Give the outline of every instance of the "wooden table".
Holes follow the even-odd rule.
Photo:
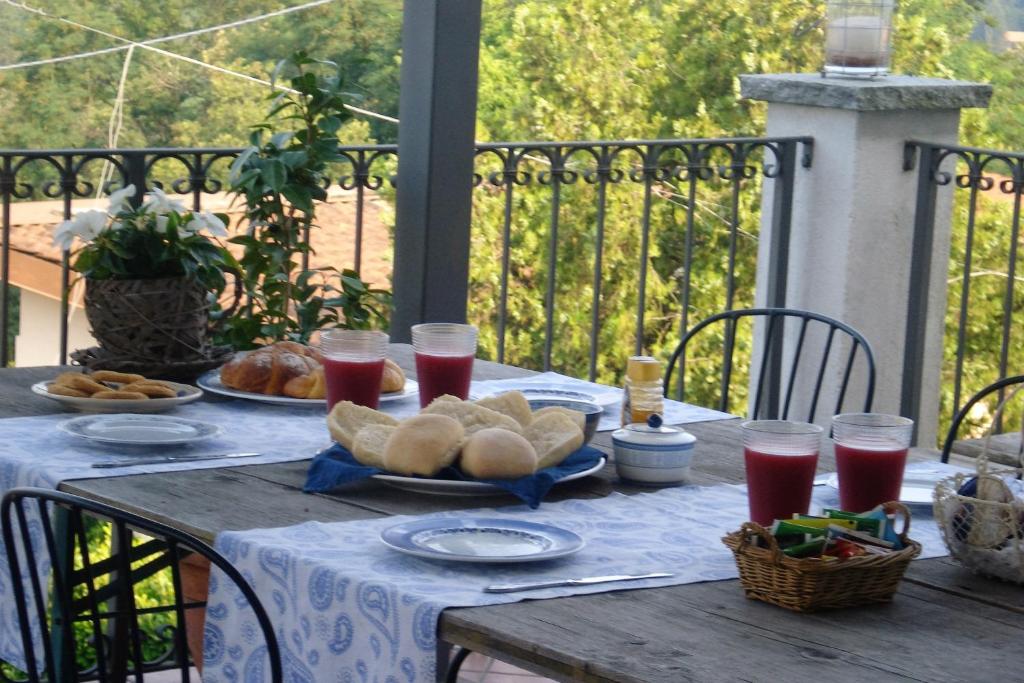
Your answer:
[[[440,638],[559,680],[652,682],[713,681],[993,681],[1024,680],[1019,650],[1024,634],[1024,590],[971,575],[947,559],[914,561],[895,601],[887,605],[802,616],[745,598],[737,580],[446,610],[439,621]],[[220,531],[289,525],[307,521],[344,521],[501,504],[498,498],[459,498],[411,494],[369,482],[329,494],[301,493],[308,462],[289,463],[68,481],[61,489],[160,520],[211,541]],[[699,439],[690,480],[701,485],[744,480],[736,419],[687,426]],[[55,375],[54,367],[0,371],[0,417],[53,413],[57,404],[28,394],[29,384]],[[630,493],[639,490],[619,483],[608,467],[600,475],[556,487],[548,499],[603,497],[614,490]],[[474,373],[477,379],[520,377],[531,372],[478,360]],[[414,376],[409,347],[395,345],[393,357]],[[819,457],[822,472],[834,469],[831,449],[826,446]],[[609,434],[599,433],[595,446],[609,450]],[[937,452],[915,452],[916,457],[937,458]]]

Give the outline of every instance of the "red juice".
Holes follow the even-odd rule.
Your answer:
[[[379,403],[384,365],[384,359],[360,360],[324,356],[323,361],[327,390],[328,412],[337,402],[346,400],[357,404],[376,409]]]
[[[791,518],[794,513],[804,514],[808,512],[818,454],[783,454],[763,452],[745,446],[744,451],[750,513],[751,520],[764,526],[770,525],[774,520]]]
[[[470,355],[461,356],[449,355],[434,355],[417,352],[415,356],[421,408],[425,407],[437,397],[446,394],[452,395],[464,400],[468,398],[474,357]]]
[[[872,449],[835,443],[835,454],[839,483],[840,503],[843,510],[854,512],[865,512],[884,502],[899,500],[906,458],[908,452],[908,448]]]

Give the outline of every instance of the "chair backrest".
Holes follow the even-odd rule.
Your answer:
[[[721,351],[721,374],[719,378],[717,409],[728,413],[737,344],[737,329],[742,319],[749,318],[762,323],[761,331],[760,356],[755,356],[753,346],[750,361],[760,360],[756,382],[752,383],[754,399],[749,417],[753,419],[791,419],[801,419],[814,423],[829,367],[842,370],[834,414],[841,413],[856,360],[861,356],[866,374],[864,403],[856,405],[856,410],[870,411],[873,400],[875,377],[874,355],[869,344],[861,333],[844,323],[824,315],[802,310],[777,308],[727,310],[703,320],[687,332],[671,357],[665,375],[665,392],[668,397],[677,362],[681,364],[675,398],[686,399],[685,373],[688,347],[695,338],[718,325],[723,325]],[[801,381],[813,383],[805,414],[796,414],[793,400]]]
[[[45,489],[23,488],[9,490],[0,504],[0,524],[13,587],[29,681],[124,681],[128,675],[142,682],[144,672],[155,668],[180,670],[183,683],[191,681],[186,629],[186,610],[204,610],[206,602],[185,600],[179,561],[194,553],[206,559],[223,572],[224,578],[234,583],[248,602],[262,630],[269,657],[271,677],[275,683],[282,680],[281,660],[276,637],[264,607],[243,577],[221,554],[195,537],[149,519],[73,495]],[[158,619],[162,616],[175,621],[167,660],[156,667],[144,657],[144,633],[139,622]],[[140,604],[136,596],[137,585],[169,569],[174,600],[165,605]],[[82,672],[76,664],[76,654],[84,652],[95,658],[95,663]],[[106,528],[110,531],[110,552],[95,555]],[[51,570],[52,581],[47,581],[46,568]]]
[[[997,394],[1001,403],[1007,390],[1024,383],[1024,374],[1001,379],[987,386],[972,396],[959,410],[955,416],[948,431],[942,450],[941,461],[947,463],[963,422],[970,414],[973,407],[993,394]]]

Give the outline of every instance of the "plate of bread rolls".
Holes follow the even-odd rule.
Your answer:
[[[289,341],[282,341],[251,351],[238,352],[231,360],[219,369],[210,371],[201,376],[198,381],[199,386],[213,393],[235,398],[242,398],[277,405],[297,405],[326,406],[326,382],[319,348]],[[385,361],[381,401],[393,400],[413,395],[418,391],[418,383],[407,379],[399,366],[389,359]]]
[[[457,467],[464,476],[479,480],[516,479],[532,475],[543,469],[556,466],[584,445],[585,414],[565,408],[557,407],[533,411],[523,393],[513,391],[475,401],[465,401],[448,395],[437,398],[417,415],[400,421],[384,413],[348,402],[339,402],[327,416],[328,428],[334,440],[349,451],[359,463],[386,471],[373,477],[382,482],[412,491],[448,495],[479,495],[505,492],[500,488],[482,481],[441,478],[437,476],[444,468]],[[598,471],[605,465],[602,457],[592,468],[563,477],[559,482],[582,478]]]
[[[124,413],[161,412],[198,399],[204,394],[199,388],[186,384],[147,378],[143,375],[104,370],[88,373],[71,371],[60,374],[53,380],[36,383],[31,388],[35,394],[60,402],[71,408],[87,412]]]

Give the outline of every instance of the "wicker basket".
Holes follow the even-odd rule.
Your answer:
[[[760,600],[799,612],[808,612],[890,601],[910,561],[921,553],[921,545],[907,537],[910,524],[910,512],[902,504],[893,502],[885,505],[886,511],[900,513],[905,521],[900,536],[905,546],[903,550],[881,555],[870,555],[830,561],[817,558],[796,559],[786,556],[768,530],[754,522],[747,522],[739,530],[724,537],[723,542],[733,551],[739,571],[741,583],[748,598]],[[759,547],[752,544],[755,537],[761,538],[768,547]]]
[[[77,351],[71,355],[75,361],[94,370],[101,369],[135,372],[149,376],[186,379],[225,361],[225,349],[211,346],[208,290],[193,280],[182,277],[170,278],[123,280],[86,280],[85,311],[98,346]]]

